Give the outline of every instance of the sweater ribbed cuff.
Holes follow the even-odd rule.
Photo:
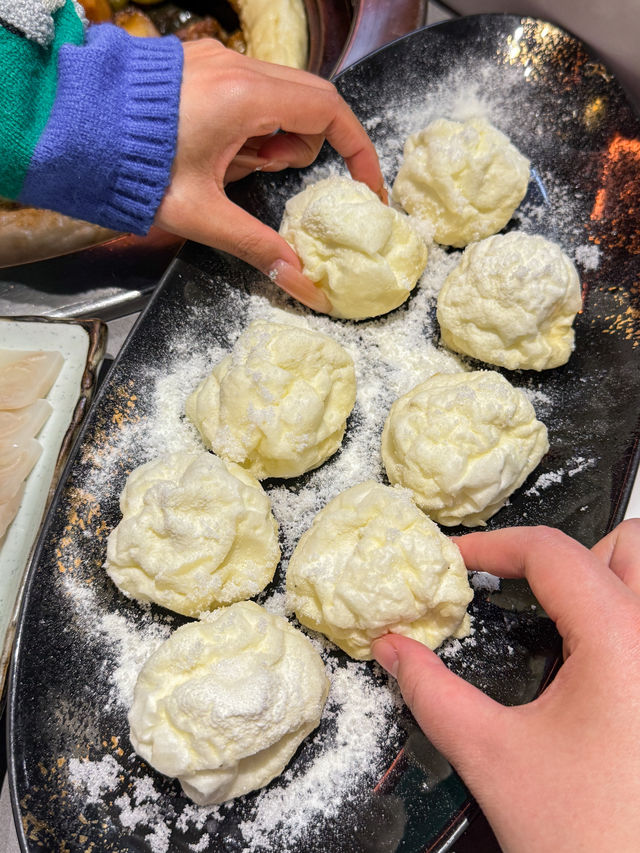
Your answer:
[[[117,230],[146,234],[168,185],[175,151],[183,57],[181,42],[174,37],[136,38],[111,25],[90,27],[85,46],[67,45],[60,49],[58,91],[49,120],[34,152],[20,197],[23,203],[52,209]]]

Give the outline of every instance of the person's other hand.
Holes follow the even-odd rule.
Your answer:
[[[273,230],[227,199],[224,185],[258,169],[268,171],[310,165],[326,139],[344,159],[352,177],[365,183],[385,201],[384,183],[374,146],[358,120],[332,84],[313,74],[247,58],[209,39],[184,44],[184,68],[180,104],[177,149],[169,188],[159,208],[154,224],[171,232],[226,251],[252,264],[298,300],[319,311],[331,309],[325,295],[301,273],[300,261],[291,247]]]
[[[436,655],[418,642],[390,634],[374,643],[374,654],[379,663],[397,678],[405,700],[424,732],[461,775],[487,816],[504,851],[511,853],[633,853],[640,849],[640,563],[640,519],[624,522],[590,551],[558,531],[546,528],[518,528],[471,534],[456,539],[468,568],[506,577],[526,577],[536,597],[557,626],[564,643],[564,661],[553,681],[534,702],[518,707],[503,707],[448,670]]]

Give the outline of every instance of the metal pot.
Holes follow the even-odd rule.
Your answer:
[[[309,32],[309,57],[308,70],[329,78],[374,50],[420,27],[426,22],[427,0],[305,0]]]

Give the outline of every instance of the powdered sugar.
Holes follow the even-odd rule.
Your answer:
[[[173,615],[167,614],[165,621],[159,621],[148,606],[140,605],[140,618],[135,624],[117,611],[105,611],[91,586],[79,584],[72,574],[65,574],[62,582],[69,594],[69,601],[76,610],[78,618],[91,625],[93,630],[107,639],[115,654],[116,663],[107,676],[109,691],[104,708],[109,709],[117,705],[129,708],[133,699],[133,690],[140,670],[147,659],[170,634],[172,629]]]
[[[283,579],[287,561],[300,535],[309,527],[316,512],[339,492],[363,480],[384,478],[379,447],[381,430],[392,400],[434,372],[466,369],[457,357],[434,345],[433,297],[452,260],[444,250],[433,246],[429,265],[413,298],[392,316],[356,325],[284,310],[257,295],[249,298],[248,316],[227,330],[230,346],[250,320],[260,318],[299,323],[331,335],[346,347],[355,359],[359,393],[342,449],[325,465],[297,480],[265,484],[280,528],[283,556],[279,582],[259,599],[272,612],[284,613]],[[312,751],[304,767],[289,768],[281,779],[255,797],[240,825],[245,850],[282,849],[311,830],[317,815],[328,817],[367,784],[374,785],[400,735],[397,725],[398,695],[384,680],[373,679],[371,665],[353,662],[337,663],[331,644],[319,636],[312,639],[330,668],[332,686],[320,733],[310,741]],[[144,462],[163,450],[201,449],[198,435],[184,417],[184,400],[213,364],[226,354],[226,349],[211,347],[203,354],[190,341],[171,338],[166,363],[147,367],[135,388],[143,387],[147,398],[147,416],[124,421],[115,441],[105,446],[86,486],[98,499],[112,491],[123,458]],[[110,688],[107,704],[129,707],[136,676],[146,658],[170,632],[172,625],[155,623],[151,609],[141,608],[141,619],[136,625],[120,613],[99,613],[99,604],[90,587],[78,587],[72,574],[65,581],[77,608],[109,642],[115,652],[115,665],[107,676]],[[159,821],[157,798],[149,788],[143,798],[139,792],[116,799],[122,825],[148,827]],[[222,826],[229,810],[226,806],[219,809],[191,810],[189,819],[183,811],[180,819],[194,831],[193,817],[205,827],[205,815],[216,815]],[[152,835],[144,837],[157,853],[166,851],[166,834],[158,823]],[[112,766],[94,762],[95,774],[105,771],[103,790],[113,784]],[[71,779],[81,785],[84,778],[75,764]],[[85,762],[81,767],[85,777],[92,762]]]
[[[112,755],[106,754],[98,762],[87,759],[70,758],[68,763],[70,778],[73,784],[81,790],[84,798],[89,802],[100,800],[106,792],[113,790],[117,787],[119,774],[123,771],[120,765]]]
[[[226,329],[230,347],[248,322],[259,317],[299,323],[331,335],[350,351],[355,362],[359,393],[343,445],[332,461],[296,481],[266,484],[280,528],[283,556],[279,582],[261,597],[261,603],[274,612],[284,613],[283,578],[289,556],[302,532],[309,527],[316,512],[339,492],[367,478],[384,479],[379,447],[381,431],[390,405],[397,396],[436,371],[456,371],[467,369],[456,356],[434,345],[433,298],[453,259],[442,249],[434,246],[424,275],[413,297],[396,313],[367,323],[349,324],[276,306],[258,294],[249,297],[247,314]],[[266,790],[246,800],[239,829],[244,850],[289,849],[312,831],[318,815],[329,816],[378,780],[399,742],[397,693],[372,673],[371,664],[337,664],[331,645],[321,637],[312,638],[331,671],[332,689],[319,732],[310,738],[304,765],[296,764]],[[165,362],[144,367],[128,397],[144,394],[145,415],[123,416],[117,433],[106,441],[85,485],[98,502],[113,498],[114,486],[131,467],[167,450],[194,450],[202,448],[195,430],[184,417],[184,399],[228,349],[209,345],[203,352],[187,338],[169,336]],[[172,629],[171,620],[158,624],[150,608],[141,608],[137,623],[117,612],[100,613],[99,601],[90,587],[79,584],[72,573],[63,580],[78,611],[107,640],[116,660],[106,675],[109,688],[105,707],[129,707],[137,674],[145,660]],[[167,853],[170,834],[158,792],[150,780],[148,787],[139,787],[114,799],[123,826],[143,834],[154,853]],[[118,788],[118,776],[126,772],[130,756],[126,751],[117,759],[118,773],[114,775],[114,761],[90,760],[69,767],[72,783],[81,789],[91,773],[103,794]],[[234,805],[212,809],[181,811],[180,818],[190,836],[202,832],[195,848],[206,838],[213,842]],[[457,640],[449,655],[465,646]]]
[[[240,825],[244,837],[251,849],[286,849],[288,842],[308,833],[314,819],[320,818],[332,820],[344,805],[345,798],[354,797],[352,767],[362,767],[362,782],[368,775],[370,782],[375,782],[375,772],[371,772],[381,761],[384,741],[393,735],[393,727],[380,731],[381,714],[389,718],[397,707],[393,694],[375,687],[363,676],[366,665],[349,661],[343,667],[329,659],[329,673],[331,688],[325,715],[330,724],[329,730],[323,737],[322,749],[305,775],[297,775],[288,769],[277,783],[258,795],[255,812],[251,820]],[[331,798],[327,798],[327,790],[332,792]]]
[[[575,257],[576,263],[582,267],[586,271],[592,271],[598,269],[601,257],[601,249],[597,244],[591,243],[578,246],[575,250]]]
[[[500,588],[500,579],[486,572],[478,571],[472,573],[470,577],[470,583],[475,590],[483,590],[492,592]]]
[[[582,456],[578,455],[567,461],[567,466],[563,466],[552,472],[546,472],[537,477],[533,485],[525,491],[525,495],[539,497],[543,491],[563,482],[565,476],[574,477],[581,472],[596,465],[598,461],[595,457],[586,458]]]

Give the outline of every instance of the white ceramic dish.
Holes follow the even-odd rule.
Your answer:
[[[102,359],[105,337],[101,322],[47,321],[42,318],[24,319],[0,318],[0,349],[59,351],[65,359],[60,372],[47,397],[53,410],[37,437],[43,452],[28,477],[24,495],[18,511],[0,546],[0,695],[3,688],[13,640],[15,618],[27,565],[45,512],[70,446],[86,410],[88,399],[93,390],[95,370]]]

